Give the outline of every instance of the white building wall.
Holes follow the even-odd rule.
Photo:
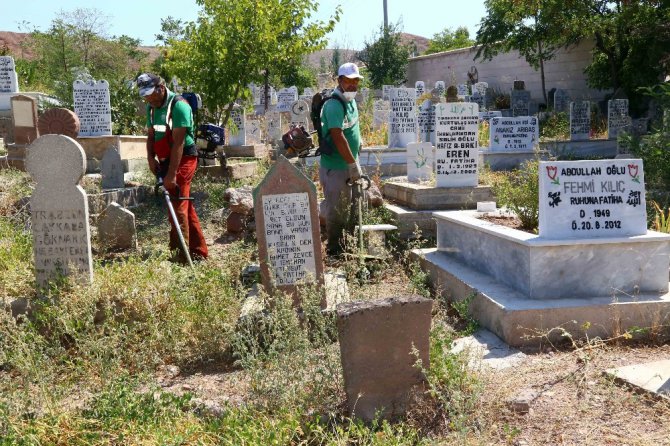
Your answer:
[[[515,79],[524,80],[526,90],[531,91],[532,100],[539,103],[543,102],[540,71],[533,69],[517,51],[501,54],[488,61],[473,61],[476,51],[475,46],[456,50],[411,58],[408,67],[408,78],[407,85],[412,85],[419,80],[425,81],[427,89],[432,89],[436,81],[443,80],[448,85],[468,82],[467,74],[471,66],[477,67],[480,82],[487,82],[491,87],[507,93],[511,90]],[[594,44],[592,40],[588,40],[566,50],[562,48],[553,59],[545,63],[545,80],[547,93],[552,88],[566,89],[573,100],[587,99],[602,100],[609,91],[601,91],[592,89],[587,86],[584,70],[591,61]]]

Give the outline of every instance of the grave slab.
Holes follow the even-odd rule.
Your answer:
[[[383,184],[382,190],[384,197],[410,209],[417,210],[475,209],[477,201],[495,201],[492,191],[490,186],[479,186],[466,188],[460,187],[434,187],[429,185],[395,181],[389,181]]]
[[[398,228],[398,236],[403,239],[409,239],[413,238],[416,231],[420,231],[421,237],[426,238],[430,237],[433,238],[436,236],[436,223],[433,217],[434,210],[427,210],[417,211],[392,203],[385,203],[384,206],[391,216],[391,220]]]
[[[549,141],[540,143],[540,149],[548,152],[553,156],[562,158],[575,159],[599,157],[606,158],[614,158],[617,154],[617,144],[616,140],[603,140],[605,139],[593,140],[585,141]]]
[[[224,166],[217,165],[213,166],[200,166],[196,171],[196,176],[208,176],[212,178],[244,179],[254,177],[258,171],[258,162],[254,161],[235,163],[231,163],[229,159],[228,165]]]
[[[620,294],[615,300],[611,297],[603,297],[556,299],[529,299],[521,293],[470,266],[440,252],[435,248],[413,250],[411,255],[430,276],[431,283],[438,297],[451,301],[459,301],[474,294],[468,311],[481,325],[494,333],[512,347],[544,345],[547,340],[556,343],[564,342],[565,338],[558,326],[570,333],[577,339],[601,337],[605,338],[620,334],[625,330],[641,327],[654,327],[668,324],[670,317],[670,293],[640,294],[633,297]]]
[[[489,330],[483,329],[479,329],[473,335],[457,339],[453,342],[453,346],[451,352],[455,354],[461,353],[465,353],[469,355],[469,366],[473,369],[479,369],[486,367],[496,370],[503,370],[508,368],[515,367],[528,360],[528,356],[517,349],[510,346]]]
[[[549,158],[549,152],[540,150],[528,152],[508,151],[490,151],[485,148],[479,151],[480,166],[486,165],[493,171],[509,171],[520,168],[523,163],[529,161],[538,159],[545,160]]]
[[[255,158],[262,159],[268,157],[270,148],[267,144],[253,144],[251,145],[226,145],[221,149],[217,148],[217,153],[219,150],[223,150],[226,156],[230,158],[240,157],[249,158]]]
[[[337,309],[337,322],[343,373],[349,411],[354,416],[370,422],[378,415],[382,418],[389,418],[403,414],[411,401],[412,394],[425,380],[422,370],[415,368],[416,360],[421,360],[424,369],[429,369],[429,336],[433,301],[417,296],[406,296],[373,301],[361,301],[339,305]]]
[[[613,378],[620,383],[629,385],[636,389],[638,389],[666,399],[670,400],[670,360],[662,360],[643,364],[638,364],[616,368],[607,369],[604,374]]]

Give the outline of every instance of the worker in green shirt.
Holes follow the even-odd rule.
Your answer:
[[[351,206],[352,201],[356,199],[355,189],[346,184],[355,182],[363,176],[358,158],[361,145],[361,138],[358,112],[355,98],[361,77],[356,63],[345,63],[338,69],[338,87],[332,92],[343,100],[327,100],[321,112],[322,136],[337,149],[329,155],[322,152],[319,171],[320,181],[324,194],[322,209],[326,222],[327,240],[327,255],[336,255],[342,252],[342,237],[345,230],[354,229],[349,227]]]

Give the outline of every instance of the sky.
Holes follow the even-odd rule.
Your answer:
[[[151,46],[156,44],[154,35],[160,32],[160,19],[170,16],[187,21],[196,20],[199,9],[195,0],[103,0],[2,0],[2,2],[11,2],[11,6],[3,9],[0,19],[0,31],[22,32],[20,24],[25,21],[41,30],[46,30],[59,11],[69,11],[79,8],[96,8],[109,18],[108,34],[112,36],[127,35],[141,40],[143,45]],[[478,24],[485,12],[484,0],[387,0],[389,22],[402,22],[402,31],[428,38],[448,27],[454,29],[459,26],[465,26],[469,29],[471,38],[475,36]],[[367,41],[371,41],[376,31],[383,22],[383,0],[320,0],[316,19],[327,20],[339,4],[344,9],[341,18],[334,31],[329,37],[329,47],[361,49]]]

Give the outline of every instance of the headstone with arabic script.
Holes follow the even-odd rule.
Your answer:
[[[435,171],[437,187],[476,187],[478,183],[478,167],[479,153],[478,136],[479,110],[477,104],[471,103],[451,103],[443,104],[435,104],[436,130]]]
[[[73,83],[74,96],[74,110],[78,117],[80,122],[80,127],[79,136],[101,136],[112,135],[112,127],[109,83],[105,80],[85,82],[78,80]]]
[[[19,92],[19,87],[17,74],[16,72],[14,59],[10,56],[0,56],[0,93],[15,93]]]
[[[417,142],[418,125],[416,101],[416,93],[414,88],[393,88],[390,93],[391,101],[391,108],[389,116],[389,142],[388,146],[391,148],[406,148],[409,143]]]
[[[492,151],[507,152],[511,151],[524,152],[532,151],[538,143],[539,137],[539,127],[537,118],[533,117],[495,117],[490,119],[490,138],[489,149]]]
[[[616,139],[620,133],[631,129],[631,119],[628,114],[629,107],[629,103],[628,99],[616,99],[608,101],[608,139]]]
[[[589,140],[590,134],[590,120],[591,116],[590,101],[580,101],[578,102],[570,102],[570,141],[576,141]]]

